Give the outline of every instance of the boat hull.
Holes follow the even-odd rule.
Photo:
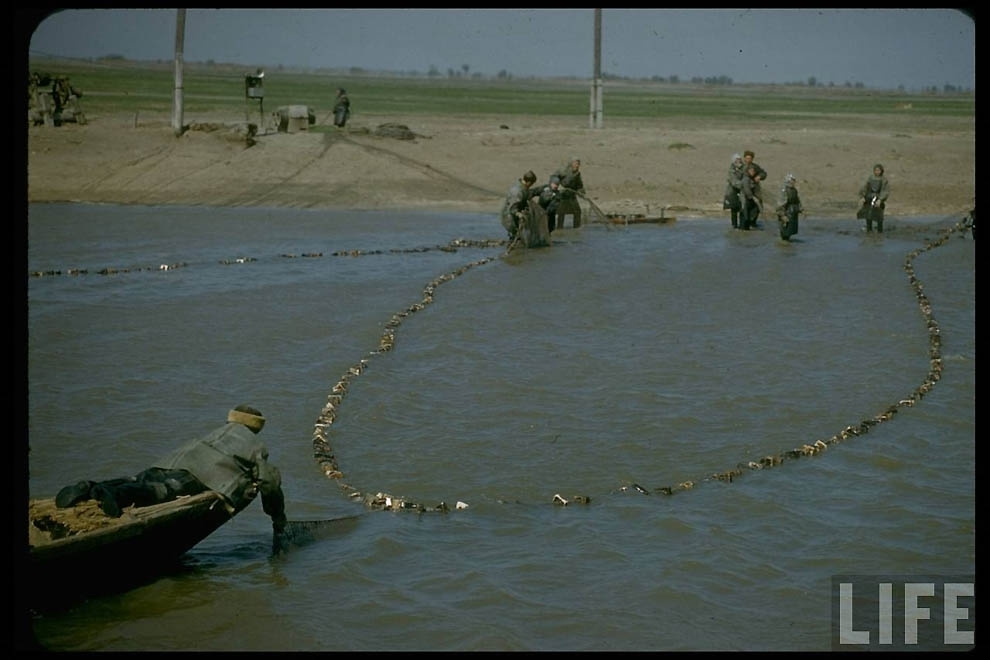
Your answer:
[[[68,509],[56,509],[53,500],[36,500],[29,503],[29,517],[27,567],[29,592],[35,605],[65,601],[73,597],[115,591],[154,577],[175,564],[177,559],[229,520],[234,513],[219,494],[210,491],[153,506],[125,509],[120,518],[110,518],[101,512],[95,502],[86,501]]]

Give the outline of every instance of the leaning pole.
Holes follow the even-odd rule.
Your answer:
[[[172,124],[174,132],[177,137],[181,136],[183,132],[183,61],[184,39],[185,9],[177,9],[174,66],[174,96],[173,101]]]

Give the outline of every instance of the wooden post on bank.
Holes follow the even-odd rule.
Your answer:
[[[603,92],[601,74],[601,9],[594,9],[594,66],[590,105],[590,128],[599,129],[603,127],[603,104],[602,100]]]
[[[172,125],[176,137],[180,137],[183,133],[183,64],[185,9],[177,9],[177,14],[175,44],[175,73]]]

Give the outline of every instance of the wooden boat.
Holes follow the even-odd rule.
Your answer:
[[[75,595],[87,595],[117,590],[158,575],[169,566],[177,563],[178,558],[231,519],[235,512],[218,492],[209,491],[151,506],[125,508],[120,518],[112,518],[103,513],[95,501],[88,500],[66,509],[57,508],[53,499],[33,500],[29,503],[27,577],[32,602],[38,605],[54,600],[64,601]]]

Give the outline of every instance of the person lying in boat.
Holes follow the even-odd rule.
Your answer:
[[[55,499],[57,508],[67,508],[90,499],[98,501],[103,512],[112,517],[121,517],[123,508],[132,506],[141,507],[173,500],[180,496],[197,494],[209,490],[219,492],[233,508],[235,513],[245,509],[260,492],[264,512],[271,517],[276,539],[287,526],[280,471],[268,462],[268,449],[256,436],[262,429],[266,420],[260,411],[247,405],[239,405],[228,412],[227,423],[204,436],[188,442],[166,458],[135,476],[101,481],[81,481],[60,490]]]

